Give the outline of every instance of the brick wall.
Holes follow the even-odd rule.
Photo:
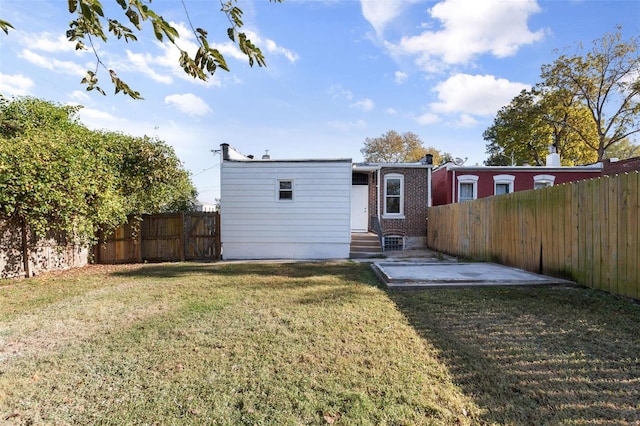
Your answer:
[[[37,240],[32,234],[28,236],[29,251],[29,263],[30,273],[36,275],[47,271],[60,270],[87,265],[89,257],[88,247],[66,243],[63,238],[51,236]],[[19,277],[25,276],[22,242],[22,231],[16,224],[0,219],[0,279]]]
[[[627,172],[633,171],[640,170],[640,157],[636,157],[628,159],[611,162],[609,159],[603,161],[603,169],[602,173],[605,175],[610,175],[621,174]]]
[[[427,170],[422,168],[385,168],[381,171],[379,192],[376,188],[377,182],[375,173],[371,174],[369,179],[369,210],[374,217],[379,210],[381,215],[380,220],[384,236],[390,235],[406,237],[406,248],[414,246],[423,246],[426,242],[426,218],[428,194],[427,181]],[[404,219],[384,219],[384,177],[389,174],[399,174],[404,176]]]

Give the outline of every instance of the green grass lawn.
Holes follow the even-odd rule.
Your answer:
[[[389,292],[379,287],[367,264],[327,263],[170,264],[125,266],[95,266],[26,280],[0,281],[0,424],[392,424],[622,424],[640,421],[640,305],[601,293],[572,287],[482,288]]]

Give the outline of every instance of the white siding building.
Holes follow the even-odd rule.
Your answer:
[[[273,160],[269,158],[255,159],[242,155],[227,144],[222,144],[221,187],[221,233],[224,259],[311,259],[348,258],[350,245],[351,195],[352,164],[350,159],[320,160]]]

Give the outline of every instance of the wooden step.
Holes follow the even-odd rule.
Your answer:
[[[369,233],[351,233],[350,258],[361,258],[376,257],[381,255],[382,251],[379,239],[377,234]]]

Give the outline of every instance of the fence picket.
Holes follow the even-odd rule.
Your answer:
[[[469,202],[432,207],[428,211],[428,220],[431,228],[428,234],[428,247],[459,256],[475,257],[480,260],[494,260],[538,273],[541,259],[544,274],[568,277],[580,284],[635,298],[640,300],[640,224],[640,173],[633,172],[625,175],[582,181],[534,191],[519,192],[503,196],[485,198]]]
[[[132,223],[121,226],[112,235],[95,247],[95,256],[96,262],[104,264],[117,263],[128,263],[146,261],[182,261],[186,259],[195,260],[217,260],[221,257],[219,223],[219,213],[187,213],[181,214],[144,215],[139,227],[138,238],[134,238]],[[203,230],[191,231],[191,217],[210,218],[209,226],[213,229],[205,235]],[[212,239],[212,242],[204,242],[206,238]]]

